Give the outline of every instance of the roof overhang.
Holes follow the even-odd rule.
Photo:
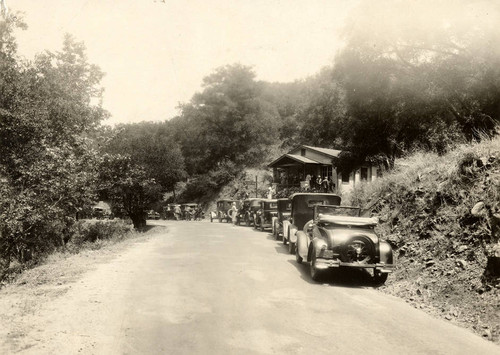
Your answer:
[[[274,168],[281,167],[285,167],[301,165],[310,164],[319,165],[323,165],[323,164],[311,159],[298,155],[289,154],[285,154],[269,164],[268,163],[268,167]]]

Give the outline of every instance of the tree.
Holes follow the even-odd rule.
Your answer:
[[[372,2],[362,2],[355,15],[356,21],[349,24],[345,31],[346,47],[337,58],[335,67],[336,77],[345,90],[348,118],[344,127],[343,138],[348,141],[351,149],[359,151],[361,155],[385,154],[391,162],[398,155],[415,147],[423,147],[443,152],[449,144],[461,139],[478,139],[481,132],[492,133],[499,120],[500,94],[499,76],[500,50],[491,44],[500,42],[500,36],[494,24],[500,19],[499,6],[475,3],[474,8],[467,1],[457,1],[452,8],[445,4],[426,1],[409,4],[400,1]],[[475,12],[479,8],[489,14],[485,21],[478,22]]]
[[[274,106],[261,97],[261,88],[255,80],[255,73],[248,67],[237,64],[216,69],[214,73],[204,78],[203,83],[203,91],[194,95],[190,103],[181,105],[182,115],[172,123],[178,127],[176,137],[181,144],[189,173],[203,173],[212,169],[222,162],[228,160],[232,161],[238,165],[261,163],[261,157],[277,135],[279,117]]]
[[[164,191],[172,191],[176,183],[186,177],[184,159],[180,147],[174,140],[171,133],[165,123],[153,123],[143,122],[136,124],[119,125],[113,130],[112,137],[104,148],[108,153],[115,154],[129,155],[133,163],[143,168],[149,178],[153,178],[162,187]]]
[[[0,173],[1,187],[0,222],[0,256],[5,267],[14,257],[23,262],[64,243],[78,212],[95,199],[96,152],[84,135],[95,127],[107,115],[99,103],[101,93],[99,82],[102,75],[98,68],[87,63],[83,45],[67,37],[61,52],[52,53],[48,52],[36,57],[35,62],[26,62],[17,58],[15,40],[12,34],[14,27],[22,25],[18,17],[9,17],[0,24],[0,114]]]
[[[161,186],[154,179],[149,178],[144,168],[134,164],[129,156],[105,154],[102,158],[99,167],[99,190],[111,201],[115,213],[119,215],[125,215],[131,218],[134,228],[140,228],[145,226],[146,222],[145,212],[148,207],[161,196]]]

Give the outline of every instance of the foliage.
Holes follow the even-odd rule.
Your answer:
[[[99,240],[105,240],[114,239],[120,237],[120,238],[131,232],[131,227],[119,220],[117,221],[108,221],[104,222],[100,221],[94,223],[93,221],[79,221],[73,225],[71,232],[71,236],[68,247],[72,249],[77,246],[81,246],[87,243],[93,243]]]
[[[23,262],[49,251],[67,240],[70,227],[79,211],[94,200],[97,154],[83,134],[91,130],[107,115],[98,103],[101,95],[99,84],[102,74],[97,67],[87,63],[83,45],[69,37],[65,39],[62,51],[54,53],[47,52],[38,56],[34,62],[23,62],[16,57],[16,47],[12,32],[19,24],[17,17],[9,17],[6,21],[0,22],[0,36],[2,40],[0,51],[0,124],[0,195],[0,258],[5,268],[14,259]]]
[[[211,196],[215,196],[221,189],[224,186],[231,181],[234,180],[237,174],[237,170],[235,164],[230,161],[225,161],[220,163],[218,167],[205,174],[197,176],[189,180],[184,191],[180,197],[180,200],[188,202],[199,201],[202,197]]]
[[[399,1],[387,1],[383,4],[365,1],[359,7],[354,20],[345,29],[346,48],[339,55],[335,66],[336,76],[345,90],[349,119],[345,121],[343,138],[349,147],[366,156],[383,152],[393,162],[396,156],[417,146],[442,152],[446,151],[450,143],[454,143],[462,137],[467,139],[478,138],[478,132],[494,133],[495,122],[499,121],[500,90],[500,73],[498,69],[500,53],[497,49],[491,50],[491,43],[498,43],[500,36],[493,24],[499,20],[499,8],[491,8],[487,20],[479,24],[474,13],[466,2],[458,1],[460,5],[453,8],[427,1],[409,4]],[[389,21],[380,21],[381,15],[390,12]],[[429,4],[435,10],[429,15]]]
[[[112,137],[104,148],[107,152],[115,154],[125,154],[129,155],[135,164],[144,168],[149,178],[153,178],[159,184],[167,191],[172,191],[176,183],[186,177],[184,158],[178,144],[173,139],[165,123],[155,123],[143,122],[136,124],[120,125],[114,128]]]
[[[153,179],[148,176],[144,168],[135,165],[129,156],[104,154],[99,165],[99,188],[101,195],[112,202],[113,212],[115,216],[127,216],[131,218],[135,228],[145,227],[146,222],[146,216],[145,212],[153,202],[157,201],[161,193],[161,186]]]
[[[278,115],[273,105],[263,99],[261,95],[261,89],[254,79],[255,75],[249,67],[236,64],[219,68],[203,80],[203,91],[194,95],[191,102],[181,105],[181,116],[171,123],[176,132],[176,139],[180,142],[182,151],[186,160],[187,171],[191,174],[202,174],[212,169],[222,162],[229,160],[239,166],[260,163],[260,159],[266,152],[267,146],[272,143],[277,134],[278,125],[277,119]]]

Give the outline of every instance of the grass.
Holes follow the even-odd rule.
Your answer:
[[[405,299],[416,307],[472,329],[496,343],[500,341],[500,317],[497,306],[500,289],[500,279],[484,273],[488,257],[500,237],[491,226],[491,215],[500,211],[500,138],[496,137],[476,144],[463,145],[443,156],[430,153],[417,153],[399,161],[394,171],[372,183],[357,186],[350,195],[345,197],[346,203],[366,207],[366,213],[379,216],[381,223],[378,231],[393,247],[397,261],[397,269],[382,290]],[[483,202],[486,207],[480,215],[472,215],[471,210],[478,202]]]

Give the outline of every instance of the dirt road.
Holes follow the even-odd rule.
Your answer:
[[[25,336],[23,354],[310,354],[500,354],[500,348],[464,330],[414,309],[398,299],[387,296],[372,288],[354,284],[339,286],[334,283],[318,284],[310,280],[306,265],[299,265],[280,243],[273,240],[270,234],[255,231],[247,227],[236,227],[226,224],[203,222],[156,222],[168,227],[145,242],[136,244],[111,261],[86,274],[66,292],[26,319],[33,326]]]

